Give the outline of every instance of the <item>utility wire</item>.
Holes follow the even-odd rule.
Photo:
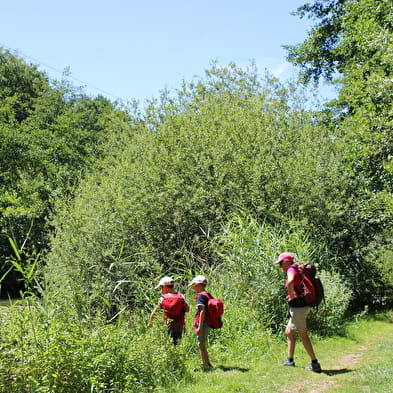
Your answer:
[[[39,60],[27,55],[19,50],[17,50],[6,45],[0,42],[0,46],[5,48],[12,52],[16,55],[20,55],[33,61],[38,65],[43,66],[61,74],[62,75],[72,79],[84,85],[94,89],[106,95],[108,95],[116,99],[120,99],[117,96],[104,90],[97,87],[89,83],[77,78],[72,76],[73,75],[65,75],[64,71],[62,71]]]

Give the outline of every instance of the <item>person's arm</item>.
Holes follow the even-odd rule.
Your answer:
[[[154,319],[156,314],[160,309],[160,304],[158,304],[153,310],[151,314],[148,322],[147,327],[150,328],[153,326],[152,323]]]
[[[203,337],[203,325],[205,318],[206,312],[206,308],[204,305],[200,304],[198,304],[198,308],[200,313],[199,318],[199,324],[196,330],[196,334],[199,336]]]
[[[288,301],[292,301],[293,299],[297,297],[297,295],[295,289],[295,284],[294,286],[295,280],[295,273],[291,271],[288,271],[287,274],[287,287],[288,297]]]

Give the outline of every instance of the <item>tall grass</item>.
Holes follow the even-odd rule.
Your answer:
[[[222,260],[220,267],[217,271],[223,290],[223,296],[245,310],[248,315],[256,315],[266,328],[270,328],[275,332],[281,329],[287,316],[287,310],[283,285],[285,278],[283,272],[272,263],[282,251],[290,251],[296,255],[296,262],[300,263],[313,262],[316,266],[325,288],[326,300],[319,308],[318,312],[313,312],[310,321],[310,329],[316,329],[323,334],[335,332],[344,320],[352,295],[350,289],[337,273],[322,270],[322,266],[329,266],[329,256],[325,255],[322,247],[318,247],[310,241],[311,237],[303,223],[288,220],[281,228],[273,227],[267,224],[261,225],[253,218],[244,214],[232,216],[223,235],[215,239],[215,248]]]
[[[191,328],[195,294],[189,290],[186,284],[196,274],[204,274],[209,278],[208,289],[214,296],[222,298],[225,303],[224,327],[210,334],[209,353],[214,365],[225,367],[245,367],[248,359],[257,357],[261,353],[269,353],[270,347],[277,339],[276,332],[281,332],[287,317],[282,271],[272,263],[282,250],[294,251],[301,262],[314,261],[314,255],[324,259],[323,253],[310,242],[308,234],[301,223],[291,222],[284,229],[259,224],[251,217],[244,214],[232,216],[221,236],[210,240],[209,246],[216,257],[216,264],[198,263],[194,260],[185,261],[183,274],[175,273],[174,277],[178,283],[177,289],[184,293],[191,307],[187,317],[187,331],[178,347],[173,347],[164,328],[157,317],[154,329],[145,329],[149,314],[160,294],[153,289],[156,283],[151,277],[136,280],[129,276],[129,283],[136,282],[137,286],[128,305],[110,318],[98,308],[94,314],[92,301],[82,296],[70,286],[72,302],[52,296],[53,285],[42,289],[39,298],[30,293],[3,312],[0,336],[0,392],[15,393],[115,393],[154,392],[194,378],[190,370],[200,362],[195,335]],[[323,334],[335,332],[341,326],[351,294],[338,275],[321,270],[320,274],[326,290],[326,302],[311,318],[311,328]],[[113,293],[104,301],[110,308],[118,309]],[[175,272],[160,271],[167,275]],[[123,304],[127,305],[127,299],[122,299]]]
[[[53,310],[46,310],[39,306],[36,299],[30,298],[12,306],[9,310],[3,311],[1,331],[0,391],[10,393],[54,392],[59,393],[100,392],[143,392],[154,391],[155,387],[168,384],[186,376],[187,372],[184,364],[182,351],[170,345],[162,345],[163,336],[159,334],[141,334],[140,326],[134,322],[122,320],[112,324],[103,323],[101,319],[79,320],[69,316],[63,310],[60,314]]]

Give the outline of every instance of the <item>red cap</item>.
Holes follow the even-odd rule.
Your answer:
[[[291,261],[291,263],[294,259],[294,255],[288,252],[283,252],[285,253],[280,254],[277,260],[277,261],[274,262],[274,264],[279,264],[281,261],[286,260]]]

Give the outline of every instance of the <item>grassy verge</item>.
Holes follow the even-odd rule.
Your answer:
[[[313,337],[314,346],[324,372],[318,375],[303,369],[310,362],[301,344],[296,352],[296,368],[279,366],[286,353],[285,339],[272,334],[257,324],[246,326],[237,319],[237,324],[227,323],[223,329],[212,332],[209,353],[215,368],[211,373],[194,372],[193,368],[199,366],[199,356],[195,336],[191,330],[186,333],[178,347],[172,345],[163,326],[159,325],[147,330],[145,325],[126,320],[113,324],[103,324],[101,320],[86,320],[82,322],[69,318],[55,318],[61,315],[39,313],[30,302],[23,306],[16,306],[2,310],[0,329],[0,391],[10,393],[139,393],[143,392],[168,393],[174,391],[185,393],[203,392],[220,393],[242,392],[247,393],[273,392],[282,393],[361,392],[384,393],[390,391],[392,370],[391,357],[393,342],[393,311],[374,317],[363,318],[346,325],[346,334],[325,339]]]
[[[354,337],[353,350],[340,358],[340,363],[346,372],[336,377],[336,382],[329,391],[332,393],[342,393],[350,391],[355,391],[359,393],[367,392],[378,393],[385,393],[391,391],[393,380],[393,365],[392,361],[393,345],[393,313],[384,317],[377,317],[375,320],[363,322],[354,326],[355,332],[352,333]]]
[[[336,336],[326,339],[313,338],[315,349],[324,370],[321,374],[316,374],[303,369],[309,361],[301,344],[297,347],[296,356],[297,367],[291,368],[277,366],[285,357],[285,341],[270,342],[268,351],[265,343],[260,343],[260,352],[258,348],[259,344],[256,339],[254,349],[245,355],[240,342],[238,351],[229,358],[223,354],[219,354],[212,347],[212,360],[215,360],[215,370],[210,373],[194,373],[193,380],[170,389],[182,393],[193,393],[197,391],[201,393],[218,393],[227,392],[247,393],[278,392],[287,393],[328,392],[341,393],[353,391],[360,392],[385,393],[391,390],[393,370],[392,365],[393,333],[393,313],[383,315],[350,323],[346,326],[346,336]]]

